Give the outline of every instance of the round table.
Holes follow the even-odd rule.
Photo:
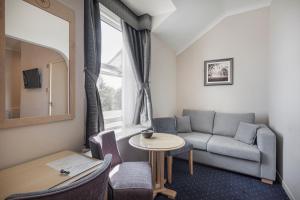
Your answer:
[[[185,140],[180,137],[172,134],[160,133],[154,133],[152,137],[148,139],[144,138],[141,134],[130,137],[129,144],[136,148],[149,151],[149,161],[151,166],[152,172],[152,176],[154,192],[154,197],[159,193],[166,195],[170,198],[175,199],[176,195],[176,191],[166,188],[165,189],[164,169],[164,164],[165,152],[181,148],[185,145]]]

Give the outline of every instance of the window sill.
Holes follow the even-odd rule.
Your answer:
[[[147,127],[145,126],[139,125],[135,125],[137,126],[124,127],[115,130],[116,139],[117,141],[130,137],[139,133],[143,130],[147,129]]]

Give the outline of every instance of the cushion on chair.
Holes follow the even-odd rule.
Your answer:
[[[185,133],[192,132],[191,127],[190,117],[188,116],[179,116],[181,117],[176,117],[176,124],[177,132],[180,133]]]
[[[167,152],[167,156],[175,156],[180,154],[185,153],[193,149],[193,145],[189,142],[185,140],[185,144],[183,148],[182,146],[182,148],[171,151],[169,151]]]
[[[195,131],[208,133],[212,133],[213,128],[213,124],[215,112],[213,111],[209,111],[191,110],[186,109],[184,110],[183,111],[183,116],[190,116],[191,125],[192,131]]]
[[[194,132],[190,133],[180,133],[177,135],[183,138],[188,142],[192,144],[195,149],[204,150],[208,149],[207,148],[207,143],[212,136],[211,134],[197,132]]]
[[[250,145],[254,144],[255,139],[257,134],[257,129],[261,126],[254,124],[247,123],[241,122],[240,123],[238,129],[234,138],[235,139],[239,141],[243,142]]]
[[[234,137],[238,128],[240,122],[253,123],[255,122],[255,114],[253,113],[240,113],[242,114],[234,113],[216,113],[214,120],[214,123],[213,134],[218,135],[220,135]]]
[[[153,129],[156,132],[171,133],[175,133],[177,132],[176,127],[176,121],[175,117],[164,117],[162,118],[154,118],[152,123]]]
[[[257,146],[255,145],[249,145],[242,142],[238,141],[233,138],[224,136],[214,135],[210,138],[210,139],[207,145],[207,151],[209,152],[218,154],[232,157],[242,159],[258,162],[260,162],[260,152]]]
[[[120,164],[115,166],[111,171],[109,175],[110,179],[110,183],[111,187],[115,190],[122,189],[135,189],[139,188],[143,189],[152,190],[152,183],[151,168],[148,162],[124,162]]]

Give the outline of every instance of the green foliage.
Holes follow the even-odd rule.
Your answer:
[[[113,105],[112,106],[113,110],[121,110],[122,106],[122,90],[121,88],[117,88],[119,89],[115,90],[113,101]]]
[[[121,88],[115,89],[109,86],[103,81],[101,77],[98,83],[98,87],[100,95],[101,100],[102,108],[103,111],[120,110],[121,110],[122,106],[122,90]]]

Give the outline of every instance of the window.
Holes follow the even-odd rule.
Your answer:
[[[117,129],[123,127],[122,110],[122,95],[123,91],[122,86],[123,73],[122,66],[122,56],[123,42],[121,29],[120,24],[118,19],[110,13],[102,5],[101,10],[101,17],[102,39],[101,46],[102,44],[101,55],[101,70],[97,85],[100,94],[105,125],[105,129]]]

